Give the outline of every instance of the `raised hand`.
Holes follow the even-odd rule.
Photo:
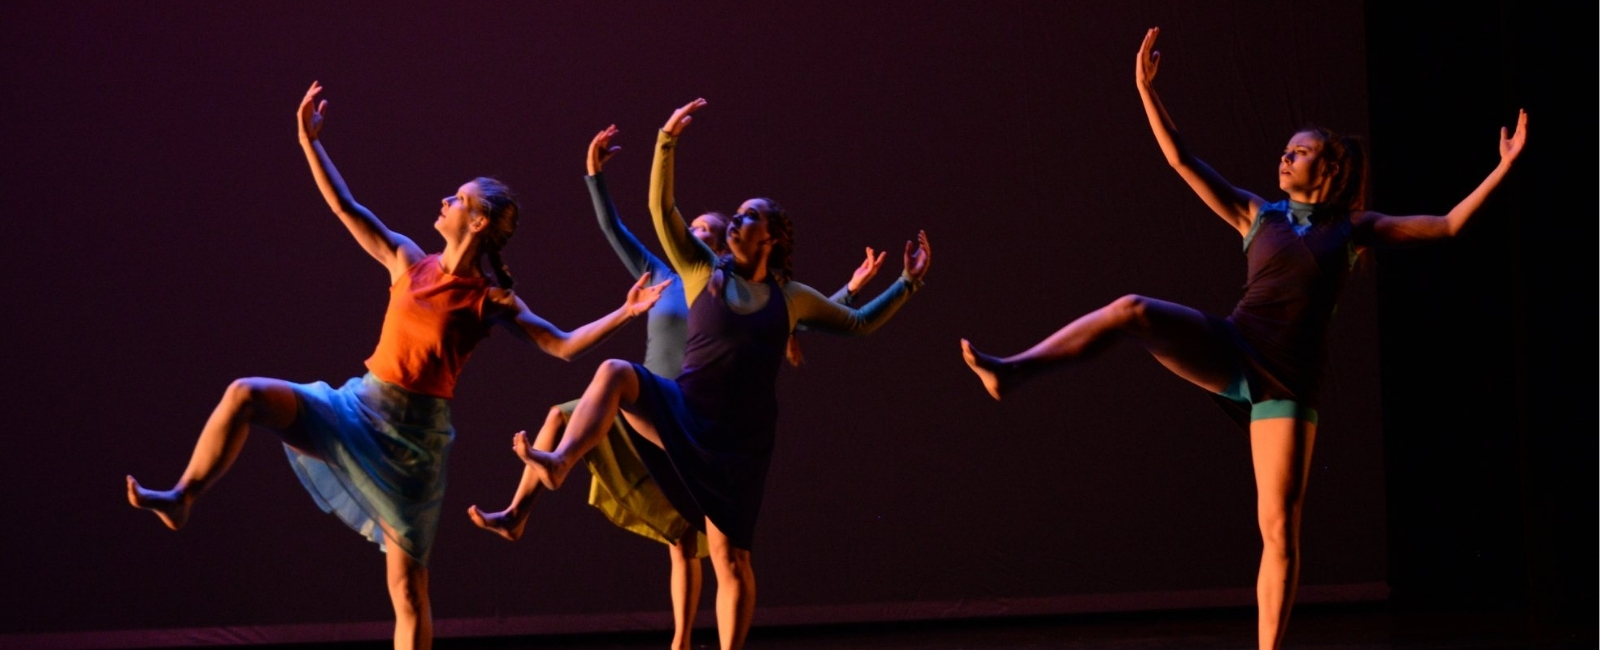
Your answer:
[[[595,176],[601,172],[604,164],[619,150],[621,146],[610,146],[610,139],[620,131],[613,124],[600,131],[590,143],[587,154],[587,167],[588,175]]]
[[[699,98],[675,110],[662,129],[671,136],[679,136],[683,130],[692,120],[691,113],[705,106],[707,102],[703,98]]]
[[[1160,52],[1153,49],[1156,40],[1159,34],[1159,27],[1153,27],[1147,31],[1139,50],[1136,66],[1136,84],[1142,87],[1150,85],[1156,76],[1160,58]]]
[[[1519,117],[1514,130],[1508,139],[1506,128],[1501,127],[1499,146],[1500,155],[1503,163],[1508,163],[1512,161],[1519,155],[1525,144],[1527,133],[1527,116],[1525,110],[1519,110]]]
[[[663,290],[673,281],[670,279],[654,285],[645,286],[650,277],[650,272],[644,272],[639,278],[629,289],[625,303],[624,308],[629,316],[635,316],[647,312],[659,299]]]
[[[317,95],[323,90],[319,83],[314,81],[302,99],[297,112],[300,137],[305,140],[316,140],[323,125],[327,100],[317,101]]]
[[[903,256],[904,272],[907,277],[920,281],[927,273],[931,260],[931,251],[925,231],[919,231],[916,244],[910,241],[906,243],[905,251]]]
[[[864,260],[853,273],[851,278],[847,285],[848,291],[852,294],[858,293],[862,287],[876,275],[886,258],[887,251],[879,252],[875,255],[872,247],[866,247]]]

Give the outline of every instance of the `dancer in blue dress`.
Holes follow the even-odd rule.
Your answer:
[[[671,564],[671,595],[675,627],[672,648],[689,649],[702,580],[700,559],[709,555],[705,536],[680,515],[657,486],[640,456],[663,453],[651,445],[636,448],[629,439],[627,420],[618,416],[604,437],[583,458],[592,475],[588,501],[618,527],[668,545]],[[610,144],[618,132],[614,124],[599,132],[588,145],[586,179],[600,228],[631,275],[677,281],[677,273],[671,266],[653,254],[624,226],[608,191],[602,167],[619,148]],[[663,378],[674,378],[681,372],[688,334],[690,312],[680,281],[669,284],[648,314],[645,368]],[[541,485],[532,469],[527,468],[507,509],[486,514],[473,505],[468,515],[477,526],[512,541],[520,538]],[[689,224],[689,233],[718,256],[728,254],[725,241],[729,219],[718,212],[703,213]],[[554,450],[578,400],[551,407],[531,446],[542,451]],[[856,293],[875,276],[886,256],[868,247],[864,261],[855,269],[849,282],[829,299],[849,305]]]
[[[1424,243],[1455,236],[1499,184],[1523,148],[1526,136],[1526,115],[1520,113],[1514,133],[1500,129],[1500,162],[1475,190],[1445,215],[1392,216],[1366,210],[1366,162],[1360,141],[1316,127],[1294,133],[1279,160],[1279,186],[1288,199],[1272,202],[1233,186],[1186,148],[1152,86],[1161,56],[1153,48],[1159,29],[1150,29],[1143,40],[1136,64],[1136,81],[1150,125],[1167,161],[1208,206],[1242,237],[1248,267],[1244,296],[1227,319],[1207,315],[1188,307],[1138,295],[1125,296],[1078,319],[1018,355],[1002,357],[982,353],[963,338],[962,355],[990,395],[997,400],[1034,375],[1087,361],[1122,339],[1135,340],[1170,371],[1216,395],[1249,430],[1258,496],[1258,522],[1264,546],[1257,581],[1259,648],[1278,649],[1289,617],[1300,567],[1299,528],[1317,421],[1317,406],[1327,353],[1327,333],[1337,300],[1357,256],[1364,247]]]
[[[574,412],[564,437],[552,453],[533,449],[526,433],[514,435],[513,447],[547,488],[558,488],[579,459],[598,442],[619,412],[628,420],[635,447],[653,446],[665,453],[642,456],[659,487],[681,516],[706,532],[717,579],[717,618],[722,648],[742,648],[754,608],[755,584],[749,555],[774,439],[777,410],[775,379],[790,334],[798,324],[825,332],[868,334],[884,324],[921,285],[932,258],[926,235],[919,232],[917,243],[907,242],[902,276],[860,310],[842,306],[791,278],[792,226],[787,213],[770,198],[744,201],[728,230],[729,255],[720,258],[688,233],[674,199],[674,152],[681,132],[706,101],[698,99],[674,111],[659,135],[652,174],[650,207],[663,248],[682,282],[690,309],[689,334],[682,373],[673,381],[636,364],[614,359],[602,364]]]

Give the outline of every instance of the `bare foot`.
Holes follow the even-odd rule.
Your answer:
[[[526,515],[519,517],[510,509],[503,511],[491,513],[484,513],[478,509],[476,505],[471,505],[468,510],[469,517],[476,526],[500,536],[509,541],[515,541],[519,539],[523,532],[527,519]]]
[[[189,515],[193,498],[177,489],[166,491],[155,491],[142,488],[131,475],[126,477],[127,497],[130,504],[138,508],[152,510],[169,529],[178,530],[185,524]]]
[[[963,357],[966,363],[981,380],[987,392],[996,400],[1000,400],[1003,393],[1012,388],[1012,383],[1008,377],[1003,377],[1001,373],[1008,373],[1009,366],[997,358],[980,352],[973,348],[967,339],[960,339]]]
[[[541,451],[533,448],[526,431],[520,431],[514,435],[513,446],[514,451],[525,463],[544,487],[550,490],[558,489],[571,469],[570,465],[564,463],[554,454]]]

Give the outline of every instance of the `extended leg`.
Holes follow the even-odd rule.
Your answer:
[[[1297,418],[1274,418],[1251,422],[1250,430],[1252,453],[1258,496],[1258,520],[1263,542],[1263,549],[1257,584],[1259,639],[1260,650],[1276,650],[1280,647],[1293,604],[1300,565],[1299,535],[1302,510],[1317,425]]]
[[[756,584],[749,550],[734,547],[726,536],[707,517],[706,526],[712,563],[717,579],[716,613],[722,650],[738,650],[743,647],[751,625],[756,599]]]
[[[483,529],[496,534],[510,541],[520,538],[531,510],[531,505],[541,486],[537,475],[530,467],[524,466],[519,484],[509,505],[505,510],[492,513],[483,513],[475,505],[469,506],[468,513],[474,524]],[[532,443],[532,448],[546,452],[554,451],[567,423],[567,417],[558,405],[550,408],[544,424]]]
[[[541,484],[550,489],[557,489],[564,481],[567,474],[584,455],[598,443],[612,425],[621,407],[635,403],[639,394],[639,379],[631,363],[613,359],[602,363],[573,413],[564,436],[553,452],[545,452],[533,448],[524,432],[514,436],[514,447]]]
[[[998,357],[980,352],[965,339],[961,341],[964,360],[979,378],[990,395],[997,400],[1021,383],[1038,374],[1093,358],[1124,337],[1133,337],[1162,364],[1183,378],[1213,392],[1223,389],[1236,371],[1230,356],[1220,346],[1205,315],[1189,307],[1136,295],[1128,295],[1075,320],[1023,352],[1009,357]]]
[[[247,378],[234,381],[227,389],[203,428],[185,472],[174,487],[163,492],[142,487],[131,475],[126,477],[127,498],[133,506],[153,511],[170,529],[177,530],[186,523],[193,501],[228,470],[245,443],[251,424],[274,430],[287,444],[303,449],[310,449],[303,433],[294,428],[298,413],[298,402],[290,385],[280,380],[265,378]]]
[[[671,561],[671,595],[675,630],[671,649],[676,650],[687,650],[692,647],[691,638],[702,586],[702,568],[700,559],[696,557],[696,531],[690,530],[675,544],[668,548]]]

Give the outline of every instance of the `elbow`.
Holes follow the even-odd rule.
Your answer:
[[[562,361],[570,362],[583,352],[566,337],[550,339],[533,339],[539,349],[548,355]]]
[[[1448,215],[1440,219],[1440,224],[1436,232],[1436,238],[1441,239],[1451,239],[1456,237],[1462,231],[1466,224],[1467,220],[1465,216]]]
[[[1194,158],[1183,144],[1175,142],[1173,147],[1164,149],[1164,152],[1167,164],[1175,170],[1183,171],[1194,166]]]
[[[856,338],[867,336],[877,331],[883,322],[863,321],[853,324],[844,331],[845,335]]]

